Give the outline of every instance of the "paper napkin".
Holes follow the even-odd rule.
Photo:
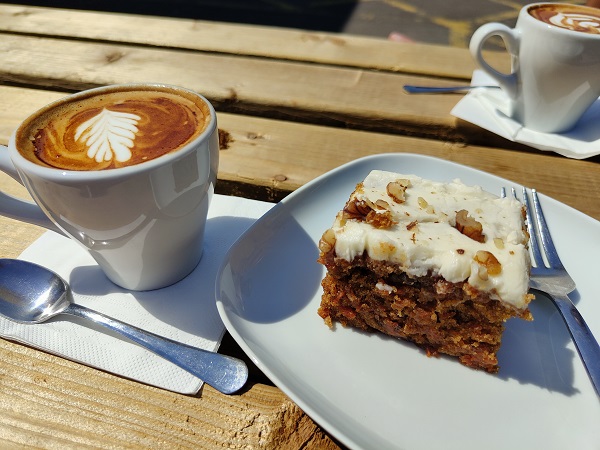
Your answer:
[[[255,220],[271,208],[273,204],[234,197],[215,195],[209,209],[202,260],[193,273],[175,285],[154,291],[134,292],[121,289],[108,280],[88,253],[71,240],[51,231],[44,234],[21,254],[20,258],[45,266],[62,276],[71,286],[75,302],[115,318],[168,338],[211,351],[218,350],[225,328],[217,311],[215,299],[215,282],[218,270],[229,247]],[[196,394],[202,386],[202,381],[182,369],[144,349],[88,321],[66,315],[60,315],[48,322],[33,325],[19,324],[0,317],[0,335],[75,361],[154,386],[185,394]]]
[[[598,100],[590,107],[572,130],[560,134],[539,132],[526,128],[508,116],[508,98],[501,89],[487,89],[483,88],[470,91],[452,110],[451,114],[512,141],[524,144],[540,150],[555,152],[564,156],[576,159],[583,159],[600,154],[600,100]],[[476,70],[473,74],[472,85],[496,85],[495,81],[481,70]]]

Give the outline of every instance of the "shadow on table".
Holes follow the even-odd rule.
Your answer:
[[[225,22],[285,27],[319,31],[340,32],[350,17],[358,0],[351,0],[332,2],[323,2],[300,0],[281,0],[276,2],[265,0],[225,0],[219,1],[197,0],[146,0],[112,1],[92,0],[84,2],[73,0],[22,0],[3,2],[22,5],[98,11],[196,19]]]

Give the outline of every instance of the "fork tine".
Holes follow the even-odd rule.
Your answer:
[[[542,253],[542,248],[544,248],[549,264],[555,264],[556,268],[562,268],[562,265],[552,242],[539,202],[536,190],[532,188],[533,206],[526,188],[522,187],[522,201],[518,197],[515,188],[511,187],[511,193],[512,197],[520,202],[524,205],[526,214],[526,225],[530,236],[529,245],[533,267],[534,269],[539,267],[543,269],[546,267],[545,259]],[[501,197],[506,197],[507,195],[505,187],[501,187]],[[547,250],[547,245],[549,245],[550,250]]]
[[[544,267],[545,265],[538,236],[538,228],[534,220],[533,221],[534,214],[528,194],[527,190],[524,186],[522,192],[523,202],[526,212],[526,223],[530,236],[530,242],[529,242],[532,255],[532,261],[535,267]],[[517,198],[513,187],[513,196]]]
[[[538,228],[542,245],[545,251],[546,257],[551,268],[564,268],[552,240],[540,203],[536,190],[532,188],[532,195],[537,228]]]

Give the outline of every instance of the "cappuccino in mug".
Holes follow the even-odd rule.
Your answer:
[[[73,94],[48,105],[27,118],[11,136],[8,147],[0,146],[0,170],[13,177],[26,187],[36,204],[0,192],[0,214],[57,231],[79,243],[95,260],[106,276],[117,285],[129,290],[145,290],[161,288],[177,282],[194,270],[201,258],[209,205],[214,192],[219,162],[219,149],[217,119],[214,109],[207,99],[193,91],[175,86],[144,83],[108,86]]]
[[[112,90],[97,92],[45,109],[25,122],[18,130],[16,138],[19,151],[27,159],[37,164],[59,169],[76,171],[113,169],[138,164],[178,150],[201,134],[211,119],[206,103],[182,90],[176,90],[169,87],[154,86],[141,88],[116,87]]]
[[[555,4],[550,3],[548,4],[535,5],[528,10],[529,14],[535,18],[550,25],[569,30],[593,34],[600,34],[600,10],[593,8],[577,5]]]
[[[507,115],[526,128],[545,133],[563,133],[575,127],[579,120],[600,95],[600,10],[585,6],[556,3],[538,3],[524,6],[521,10],[515,28],[510,28],[500,23],[489,23],[480,27],[471,38],[470,47],[471,53],[478,66],[496,81],[506,95],[508,101],[497,104],[499,113]],[[494,35],[502,38],[511,57],[512,67],[511,73],[501,73],[486,62],[481,50],[486,40]]]

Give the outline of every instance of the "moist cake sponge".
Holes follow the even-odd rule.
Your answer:
[[[529,236],[525,228],[523,207],[516,199],[496,197],[476,186],[468,186],[457,180],[450,183],[440,183],[415,176],[383,171],[372,171],[356,188],[330,228],[324,232],[319,244],[320,256],[318,261],[326,267],[322,299],[318,313],[331,328],[334,322],[368,331],[376,331],[413,342],[423,348],[431,356],[443,353],[457,357],[461,363],[469,367],[493,373],[498,371],[497,352],[500,346],[506,320],[513,317],[533,320],[527,305],[533,297],[528,292],[530,261],[527,246]]]

